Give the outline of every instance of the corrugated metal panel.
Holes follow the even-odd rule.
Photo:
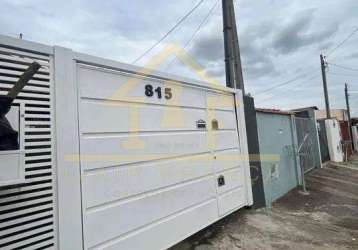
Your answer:
[[[0,188],[0,249],[50,249],[54,248],[56,243],[55,236],[55,203],[54,180],[55,174],[53,164],[52,130],[51,87],[51,60],[49,56],[42,54],[37,54],[20,50],[0,46],[0,93],[5,94],[14,85],[21,75],[34,60],[40,63],[42,67],[20,94],[15,103],[24,103],[25,111],[25,183]]]

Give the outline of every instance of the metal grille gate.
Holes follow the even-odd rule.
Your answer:
[[[297,135],[298,144],[299,148],[298,153],[300,157],[300,163],[306,173],[316,167],[316,162],[315,158],[316,148],[314,138],[316,138],[316,129],[314,124],[310,118],[304,118],[296,117],[295,119]]]
[[[25,111],[25,129],[24,134],[25,146],[25,182],[17,185],[0,187],[0,249],[44,249],[55,248],[56,244],[55,231],[55,204],[54,179],[55,177],[53,163],[52,117],[51,86],[52,59],[48,55],[35,53],[27,51],[6,47],[0,45],[0,94],[5,95],[12,87],[29,65],[35,60],[42,65],[40,71],[31,79],[14,103],[24,105]]]

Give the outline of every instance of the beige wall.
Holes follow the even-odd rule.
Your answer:
[[[348,118],[347,111],[343,109],[331,109],[331,117],[334,118],[335,118],[340,121],[344,121],[348,120]],[[316,110],[315,112],[317,121],[319,119],[325,119],[326,117],[326,110]]]

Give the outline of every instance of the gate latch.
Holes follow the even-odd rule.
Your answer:
[[[225,185],[225,178],[222,174],[221,176],[219,176],[217,180],[218,182],[218,186],[220,187]]]

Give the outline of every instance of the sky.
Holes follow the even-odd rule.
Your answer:
[[[236,15],[244,78],[246,91],[255,97],[256,106],[266,108],[291,109],[309,106],[324,108],[323,90],[319,58],[320,53],[326,54],[329,65],[327,75],[331,108],[345,108],[344,89],[344,82],[349,83],[351,109],[353,116],[358,116],[358,71],[342,69],[331,64],[339,65],[358,70],[358,32],[340,47],[334,50],[342,41],[358,27],[358,0],[235,0]],[[178,22],[200,0],[158,0],[154,1],[142,0],[100,0],[63,0],[59,1],[31,0],[0,0],[1,11],[0,20],[0,34],[17,37],[22,32],[24,39],[51,45],[64,46],[80,52],[116,60],[127,63],[131,63],[150,47]],[[143,65],[163,49],[165,45],[174,44],[183,48],[211,76],[216,78],[225,86],[225,78],[221,0],[204,0],[202,4],[173,32],[158,46],[135,64]],[[172,55],[157,68],[167,72],[192,78],[198,78],[197,74]],[[213,10],[194,37],[192,36],[212,8]],[[292,80],[293,81],[278,88],[273,87]]]

